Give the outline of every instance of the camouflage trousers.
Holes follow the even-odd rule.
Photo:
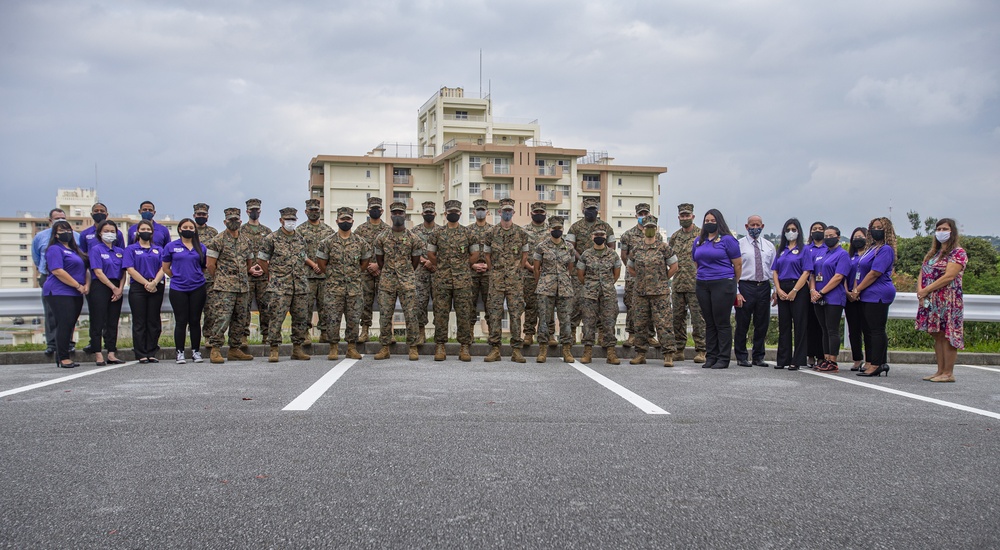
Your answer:
[[[599,330],[603,341],[597,344],[601,347],[605,348],[616,345],[615,326],[619,312],[616,289],[612,288],[610,291],[606,290],[600,293],[597,298],[584,298],[583,311],[583,345],[595,345],[595,333]]]
[[[583,296],[583,286],[576,276],[572,277],[574,296],[573,294],[571,309],[571,333],[575,331],[577,327],[581,325],[583,318],[583,307],[585,299]]]
[[[421,267],[415,271],[415,301],[414,306],[417,316],[417,327],[422,330],[426,328],[429,322],[429,308],[431,303],[432,285],[432,273]]]
[[[473,283],[471,289],[472,293],[471,298],[471,303],[472,309],[469,317],[470,325],[475,325],[479,320],[479,315],[478,302],[481,298],[484,308],[484,312],[488,312],[487,305],[489,302],[489,288],[490,282],[487,274],[472,277]],[[488,313],[486,316],[488,322]]]
[[[259,330],[262,340],[266,343],[268,336],[268,322],[269,318],[267,296],[266,289],[268,285],[268,281],[267,277],[254,277],[250,276],[248,299],[246,305],[246,310],[245,325],[243,329],[243,334],[249,335],[249,326],[251,318],[251,313],[252,303],[255,297],[257,302],[259,323]]]
[[[380,332],[379,343],[388,346],[395,342],[393,334],[393,321],[396,303],[398,297],[404,317],[406,328],[406,340],[408,347],[416,344],[419,329],[417,323],[417,315],[414,304],[415,295],[413,291],[388,291],[380,288],[379,294]]]
[[[537,288],[537,282],[531,272],[526,272],[527,274],[522,277],[522,281],[524,301],[524,336],[532,336],[536,334],[539,317],[539,298],[536,292]],[[548,328],[547,334],[553,333],[555,330],[554,318],[549,317],[547,322]]]
[[[323,306],[324,300],[324,294],[323,289],[326,278],[308,278],[308,301],[309,305],[308,322],[308,326],[312,326],[314,312],[318,312],[318,324],[316,326],[322,332],[329,332],[330,323],[330,318],[326,310]]]
[[[206,291],[206,306],[202,313],[202,333],[206,340],[210,342],[209,335],[211,335],[210,331],[213,325],[213,320],[212,318],[213,312],[207,307],[208,303],[207,299],[210,295],[212,291],[212,281],[208,274],[206,268],[204,275],[206,279],[205,287]]]
[[[659,334],[660,348],[665,356],[674,353],[676,349],[672,324],[673,318],[669,293],[661,295],[647,296],[634,295],[633,303],[636,332],[635,348],[638,353],[644,353],[648,350],[650,336]]]
[[[306,339],[309,322],[309,294],[282,294],[268,293],[268,306],[271,317],[269,324],[268,344],[273,345],[281,345],[281,330],[286,312],[291,315],[291,340],[293,344],[302,345]]]
[[[673,335],[676,343],[675,351],[682,351],[686,348],[687,336],[687,317],[690,312],[693,337],[696,352],[705,352],[707,348],[705,338],[706,327],[695,292],[672,292]]]
[[[323,291],[321,304],[329,321],[329,340],[331,345],[338,345],[341,339],[341,319],[343,318],[345,323],[344,340],[348,343],[357,343],[359,335],[359,322],[361,311],[361,294],[350,295],[339,285],[332,282],[326,282],[323,286]]]
[[[362,286],[362,307],[360,319],[360,326],[371,327],[373,316],[373,306],[377,298],[378,283],[379,277],[372,277],[366,270],[361,274]]]
[[[574,296],[551,296],[537,295],[542,319],[558,317],[559,325],[559,343],[565,345],[571,345],[573,341],[571,318]],[[549,326],[545,323],[538,323],[538,339],[539,345],[545,345],[550,335]]]
[[[524,295],[521,289],[506,291],[490,288],[489,301],[486,308],[488,320],[489,332],[488,343],[493,346],[500,346],[502,341],[502,322],[504,311],[504,302],[506,301],[509,321],[510,343],[512,348],[521,348],[523,344],[523,338],[521,328],[521,318],[524,311]]]
[[[456,314],[457,336],[459,343],[463,345],[471,345],[472,341],[471,325],[468,321],[471,317],[472,289],[468,288],[454,289],[437,286],[433,288],[434,316],[434,343],[443,344],[448,342],[448,328],[450,313],[453,308]]]
[[[624,285],[623,302],[626,308],[626,332],[633,335],[635,334],[634,313],[632,303],[635,293],[635,283],[634,279],[626,278]]]
[[[205,309],[206,317],[212,319],[206,332],[210,346],[214,348],[221,348],[225,343],[226,330],[229,331],[229,347],[238,347],[243,343],[246,337],[249,324],[249,309],[246,304],[250,301],[249,293],[245,292],[241,293],[209,290]]]

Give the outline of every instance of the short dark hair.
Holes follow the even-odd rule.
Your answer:
[[[65,214],[65,211],[62,209],[57,207],[50,210],[48,215],[48,219],[51,220],[52,218],[53,213],[58,212]]]
[[[155,211],[155,205],[152,201],[146,200],[145,200],[140,203],[139,207],[140,211],[144,205],[149,204]]]

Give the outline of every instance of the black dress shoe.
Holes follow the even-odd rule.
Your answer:
[[[57,365],[61,368],[74,368],[80,366],[80,364],[75,362],[68,363],[63,363],[60,361]]]
[[[55,352],[55,350],[50,348],[48,349],[46,349],[44,353],[45,353],[46,356],[53,356]]]
[[[707,360],[702,366],[701,368],[706,369],[711,369],[716,362],[712,360]]]
[[[743,367],[752,367],[751,363],[745,360],[738,360],[736,365]]]
[[[719,361],[714,364],[711,368],[714,369],[725,369],[729,368],[729,362],[727,361]],[[747,365],[745,366],[749,366],[751,365]]]
[[[756,360],[752,362],[753,367],[754,366],[762,367],[766,367],[765,368],[770,366],[769,364],[762,360]]]
[[[784,369],[785,367],[784,365],[780,365],[776,364],[774,367],[774,369]]]

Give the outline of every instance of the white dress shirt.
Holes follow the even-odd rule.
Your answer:
[[[756,281],[755,274],[755,252],[753,240],[748,234],[738,240],[740,248],[742,260],[742,266],[741,281]],[[758,237],[757,242],[760,249],[763,273],[764,277],[762,281],[772,282],[772,273],[771,266],[775,258],[776,254],[775,246],[770,241]]]

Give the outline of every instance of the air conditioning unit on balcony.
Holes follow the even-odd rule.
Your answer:
[[[484,139],[482,138],[478,138],[477,141],[477,145],[483,145],[484,143]]]

